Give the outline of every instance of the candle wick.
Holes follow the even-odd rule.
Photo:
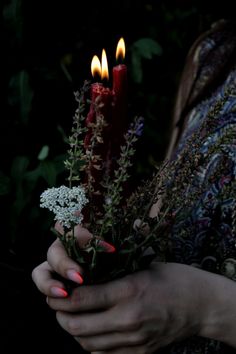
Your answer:
[[[108,87],[109,86],[108,83],[108,79],[107,78],[103,78],[101,81],[104,87]]]
[[[101,82],[101,77],[99,73],[97,72],[96,72],[93,77],[93,81],[96,82]]]
[[[120,65],[124,63],[124,60],[123,56],[119,55],[117,59],[117,65]]]

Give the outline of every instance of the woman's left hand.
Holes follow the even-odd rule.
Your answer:
[[[97,353],[127,354],[132,353],[140,354],[153,353],[158,349],[171,343],[193,335],[201,335],[204,331],[204,327],[211,318],[212,306],[212,285],[214,289],[214,274],[203,271],[190,266],[172,263],[153,263],[150,269],[132,274],[125,277],[105,284],[80,286],[75,289],[69,297],[62,299],[48,297],[48,303],[51,308],[57,311],[57,319],[60,325],[76,339],[85,350]]]

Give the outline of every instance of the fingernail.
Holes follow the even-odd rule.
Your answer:
[[[83,278],[80,273],[74,270],[68,270],[67,273],[67,277],[71,280],[79,284],[82,284],[83,282]]]
[[[56,297],[62,297],[64,298],[68,296],[68,295],[67,291],[61,288],[57,287],[51,287],[51,294]]]
[[[104,248],[104,252],[109,253],[114,253],[116,250],[114,246],[109,243],[105,241],[101,240],[99,243],[101,247],[102,246]]]

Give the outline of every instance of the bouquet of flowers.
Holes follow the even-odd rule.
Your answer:
[[[135,152],[135,144],[141,135],[144,123],[142,118],[136,117],[120,141],[119,156],[110,154],[112,142],[109,138],[109,123],[105,118],[103,103],[99,94],[93,104],[94,120],[86,123],[88,101],[86,98],[91,85],[86,81],[81,90],[74,95],[78,104],[74,117],[71,135],[68,140],[69,145],[68,158],[65,162],[65,167],[69,172],[68,185],[49,189],[43,192],[41,196],[41,207],[47,208],[55,213],[55,219],[61,224],[61,232],[54,230],[66,249],[70,257],[83,266],[86,274],[84,279],[88,283],[96,283],[113,279],[146,267],[156,258],[165,262],[171,252],[170,236],[173,225],[181,223],[181,237],[187,239],[190,231],[188,224],[180,221],[191,217],[192,207],[207,190],[212,182],[212,175],[202,180],[201,176],[204,166],[208,166],[214,154],[225,154],[225,158],[229,158],[228,153],[221,149],[232,138],[233,130],[227,129],[214,145],[207,152],[203,149],[206,138],[215,130],[218,114],[228,96],[224,97],[209,112],[201,128],[188,139],[178,157],[170,161],[164,161],[149,181],[143,182],[136,190],[129,194],[127,186],[130,170]],[[79,224],[88,229],[91,235],[87,242],[81,246],[75,236],[74,228]],[[149,216],[150,209],[153,204],[158,204],[159,208],[158,214],[154,219]],[[215,177],[221,174],[220,164],[215,172]],[[235,185],[229,192],[235,191]]]
[[[129,195],[127,186],[130,170],[135,152],[135,145],[142,133],[144,122],[142,117],[136,117],[127,130],[121,140],[119,156],[112,156],[109,152],[109,146],[112,142],[107,143],[108,123],[104,120],[103,104],[98,96],[94,104],[93,110],[96,114],[96,120],[86,125],[86,115],[88,103],[87,94],[91,85],[86,81],[84,87],[74,95],[78,105],[74,116],[71,135],[68,140],[69,145],[68,158],[65,162],[65,167],[69,173],[67,186],[63,185],[57,188],[48,189],[42,193],[40,203],[42,208],[47,208],[55,214],[55,219],[62,225],[62,232],[54,231],[65,247],[70,257],[81,264],[87,273],[86,280],[91,283],[103,281],[132,272],[146,266],[156,256],[156,252],[150,252],[150,246],[154,247],[156,226],[162,223],[163,215],[159,214],[159,220],[155,220],[155,227],[151,227],[149,212],[151,205],[155,203],[161,195],[164,189],[160,184],[166,165],[162,166],[158,174],[150,181],[145,183],[136,191]],[[74,236],[74,227],[79,224],[88,229],[92,236],[82,248]],[[159,190],[155,188],[159,183]],[[159,248],[163,245],[159,244]]]

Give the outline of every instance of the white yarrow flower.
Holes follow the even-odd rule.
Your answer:
[[[54,187],[46,190],[41,194],[40,199],[40,207],[47,208],[55,214],[55,220],[59,221],[64,227],[70,228],[76,224],[80,224],[83,219],[83,215],[81,213],[82,208],[87,204],[88,200],[85,195],[85,191],[83,187],[79,186],[70,188],[63,185],[57,188]]]

